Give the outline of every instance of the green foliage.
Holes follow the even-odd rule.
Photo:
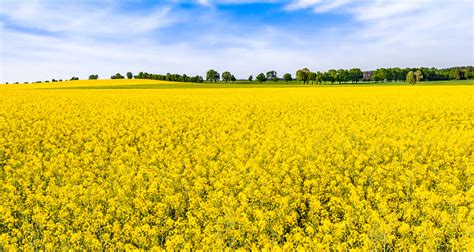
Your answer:
[[[388,73],[386,69],[384,68],[379,68],[381,69],[377,69],[374,73],[374,80],[377,82],[382,81],[382,82],[386,80],[387,78]]]
[[[216,84],[219,79],[220,81],[220,74],[216,71],[212,69],[211,69],[207,72],[206,76],[206,80],[210,81],[212,84],[213,80]]]
[[[98,75],[90,75],[89,78],[89,80],[97,80],[98,79]]]
[[[416,82],[419,82],[423,79],[423,75],[421,71],[419,70],[418,69],[415,73]]]
[[[221,78],[222,76],[222,80],[226,82],[226,83],[230,81],[231,81],[232,74],[228,71],[224,71],[226,72],[223,72]]]
[[[316,74],[316,83],[321,84],[324,78],[324,74],[318,71]]]
[[[458,68],[453,68],[455,69],[451,69],[449,75],[450,79],[456,80],[460,80],[463,79],[464,75],[463,77],[463,72]]]
[[[266,76],[264,73],[259,73],[261,74],[257,75],[256,80],[260,83],[265,82],[267,81],[267,77]]]
[[[357,83],[363,79],[363,72],[358,68],[353,68],[349,70],[348,75],[349,73],[349,77],[348,79],[353,83]]]
[[[111,76],[111,79],[124,79],[125,77],[119,73],[114,74],[116,75]]]
[[[345,84],[349,79],[349,75],[348,71],[343,69],[340,69],[337,71],[336,80],[340,84],[344,82]]]
[[[314,81],[316,81],[317,74],[314,72],[310,72],[308,76],[308,80],[311,81],[311,84],[314,84]]]
[[[474,66],[460,66],[442,69],[421,67],[419,68],[380,68],[373,71],[363,71],[358,68],[353,68],[349,70],[342,69],[336,70],[332,69],[325,72],[312,72],[307,68],[298,70],[296,74],[296,79],[306,84],[310,81],[320,84],[329,82],[333,85],[335,82],[346,83],[350,81],[354,84],[360,81],[393,82],[404,82],[409,72],[412,71],[417,82],[424,81],[469,80],[474,79]],[[189,82],[200,83],[204,82],[203,77],[198,75],[192,77],[185,74],[153,74],[144,72],[140,72],[134,76],[131,72],[127,72],[126,79],[145,79],[160,80],[178,82]],[[206,80],[217,83],[221,76],[218,72],[211,69],[206,73]],[[265,80],[278,81],[277,72],[273,70],[267,72],[265,76]],[[225,82],[233,81],[232,75],[227,71],[222,77]],[[288,83],[293,79],[290,73],[286,73],[282,78]],[[111,76],[111,79],[122,79],[126,78],[119,73]],[[93,80],[98,79],[98,75],[90,75],[88,79]],[[247,81],[251,82],[254,80],[254,76],[250,75]],[[79,80],[79,77],[73,77],[69,80]],[[54,78],[51,82],[58,82]]]
[[[266,74],[266,78],[271,81],[276,81],[278,80],[277,73],[276,71],[272,70],[273,71],[268,71]]]
[[[409,71],[407,75],[406,76],[406,82],[413,85],[416,83],[416,77],[414,72],[413,71]]]
[[[296,77],[298,80],[303,82],[303,84],[306,84],[308,82],[309,78],[309,76],[311,72],[308,68],[304,68],[299,70],[296,72]]]
[[[466,69],[464,73],[464,77],[469,80],[474,79],[474,71],[472,69],[468,68],[469,69]]]
[[[167,73],[166,75],[158,74],[151,74],[144,72],[140,72],[138,75],[134,76],[136,80],[137,79],[144,79],[161,80],[165,81],[182,82],[186,82],[201,83],[204,81],[202,76],[197,75],[193,77],[188,76],[185,74],[181,75],[179,74],[173,74]]]
[[[333,84],[335,81],[336,83],[337,77],[337,71],[333,69],[329,70],[328,71],[326,77],[327,81],[329,81]]]

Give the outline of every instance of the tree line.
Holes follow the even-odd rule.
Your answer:
[[[162,74],[152,74],[145,72],[140,72],[132,78],[139,79],[145,79],[160,80],[164,81],[183,82],[188,82],[201,83],[204,81],[202,76],[197,75],[195,76],[189,76],[185,74],[179,75],[181,74],[174,74],[168,73],[164,75]],[[130,73],[127,73],[127,78],[131,80],[132,73],[128,72]]]
[[[363,71],[359,68],[345,69],[333,69],[323,72],[318,71],[314,72],[307,68],[299,69],[293,78],[292,73],[285,73],[282,78],[278,77],[277,72],[273,70],[263,73],[257,74],[255,78],[252,74],[246,79],[250,82],[255,81],[262,83],[268,81],[280,81],[290,82],[296,80],[305,84],[340,83],[358,83],[362,81],[367,82],[400,82],[405,81],[411,84],[422,81],[458,80],[474,79],[474,70],[471,65],[466,67],[455,67],[443,69],[431,68],[380,68],[373,71]],[[221,75],[213,69],[207,71],[206,78],[207,81],[216,83],[221,80],[226,82],[235,81],[235,77],[230,72],[226,71]]]
[[[469,80],[474,79],[474,66],[464,66],[462,67],[454,67],[441,69],[421,67],[422,68],[381,68],[371,71],[363,71],[359,68],[345,69],[332,69],[324,72],[318,71],[314,72],[306,68],[297,70],[294,77],[291,73],[286,73],[280,78],[275,70],[271,70],[265,73],[260,73],[255,76],[251,75],[246,80],[250,82],[256,81],[262,83],[269,81],[286,81],[284,82],[298,81],[304,84],[350,83],[369,82],[400,82],[405,81],[411,84],[422,81],[462,80]],[[125,76],[119,73],[111,76],[110,79],[146,79],[179,82],[187,82],[200,83],[204,82],[204,78],[198,75],[194,76],[189,76],[185,74],[153,74],[145,72],[139,72],[136,76],[131,72],[127,72]],[[228,83],[237,81],[236,77],[228,71],[225,71],[221,74],[213,69],[207,71],[205,80],[214,83],[221,81]],[[99,80],[99,75],[93,74],[87,79],[92,80]],[[74,76],[69,81],[79,80],[79,78]],[[61,80],[52,79],[51,82],[63,81]],[[42,81],[31,82],[34,83],[43,83]],[[47,80],[43,82],[47,83],[51,81]],[[13,84],[19,84],[18,81]]]
[[[366,81],[401,81],[405,80],[409,72],[418,73],[420,78],[422,75],[421,81],[428,81],[451,80],[459,80],[474,79],[474,70],[473,66],[467,66],[463,67],[454,67],[442,69],[420,67],[422,68],[380,68],[374,71],[367,71]]]

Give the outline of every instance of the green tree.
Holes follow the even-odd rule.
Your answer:
[[[474,73],[471,68],[466,68],[468,69],[465,69],[464,73],[464,77],[469,80],[473,79],[474,77]]]
[[[196,75],[195,77],[191,77],[191,80],[189,81],[196,83],[202,83],[204,81],[202,76]]]
[[[415,73],[416,82],[420,82],[423,78],[423,74],[422,74],[421,70],[417,70]]]
[[[311,82],[311,84],[314,84],[314,81],[316,81],[317,75],[315,72],[310,72],[308,78]]]
[[[381,81],[385,81],[387,78],[387,72],[385,68],[381,68],[376,70],[375,69],[374,76],[375,77],[373,77],[376,82]]]
[[[231,79],[230,80],[234,83],[236,81],[236,77],[233,75],[231,75]]]
[[[119,73],[114,74],[116,75],[111,76],[111,79],[123,79],[126,78]]]
[[[220,78],[220,74],[216,71],[212,69],[208,71],[206,75],[206,80],[210,81],[212,83],[213,81],[217,83],[217,82]]]
[[[464,79],[463,78],[463,72],[458,68],[454,68],[450,70],[449,75],[449,79],[458,80]]]
[[[327,76],[327,81],[329,81],[332,83],[330,84],[334,84],[335,81],[336,83],[337,77],[337,71],[334,69],[330,69],[329,71],[328,69]]]
[[[89,78],[89,80],[97,80],[98,79],[98,75],[90,75]]]
[[[259,83],[266,82],[267,80],[267,78],[265,74],[263,73],[261,73],[257,75],[256,79]]]
[[[347,82],[349,78],[347,70],[342,69],[338,69],[340,70],[337,70],[336,81],[340,82],[338,83],[341,84],[343,82]]]
[[[292,75],[290,73],[286,73],[286,75],[285,73],[283,77],[284,79],[287,83],[291,81],[292,81]]]
[[[352,83],[357,83],[361,80],[363,79],[363,72],[358,68],[353,68],[349,70],[349,78]]]
[[[324,74],[318,71],[316,74],[316,82],[317,84],[321,84],[324,78]]]
[[[416,83],[416,79],[415,75],[413,71],[409,71],[406,76],[406,82],[413,85]]]
[[[222,76],[222,80],[226,82],[226,83],[230,81],[231,81],[232,74],[228,71],[224,71],[226,72],[223,72],[221,78]]]
[[[133,78],[133,74],[131,72],[127,72],[126,76],[127,76],[128,79],[132,79]]]
[[[252,82],[253,80],[253,75],[250,75],[248,79],[249,82]]]
[[[273,71],[268,71],[266,74],[266,76],[267,80],[276,81],[278,80],[277,73],[276,71],[272,70]]]
[[[303,84],[306,84],[308,82],[309,78],[310,70],[308,68],[304,68],[299,70],[296,72],[296,77],[299,81],[303,81]]]

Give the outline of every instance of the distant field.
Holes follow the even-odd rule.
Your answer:
[[[125,79],[121,80],[90,80],[70,81],[50,83],[32,84],[1,85],[0,88],[7,88],[5,87],[24,89],[68,89],[181,89],[210,88],[268,88],[309,87],[343,87],[366,86],[411,86],[404,82],[395,82],[363,83],[353,84],[349,83],[341,84],[310,84],[304,85],[299,82],[295,81],[288,83],[283,81],[275,82],[267,82],[260,84],[258,82],[238,81],[234,83],[227,83],[221,82],[216,84],[214,83],[188,83],[163,81],[132,79],[132,80]],[[415,86],[428,86],[459,85],[474,85],[474,80],[463,80],[461,81],[451,81],[421,82],[416,84]]]

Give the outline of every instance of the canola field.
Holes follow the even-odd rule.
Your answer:
[[[474,248],[474,144],[474,86],[412,86],[213,89],[120,90],[98,89],[45,89],[39,86],[0,87],[0,250],[21,249],[29,250],[102,249],[229,249],[398,250],[412,249],[435,250],[469,250]]]

